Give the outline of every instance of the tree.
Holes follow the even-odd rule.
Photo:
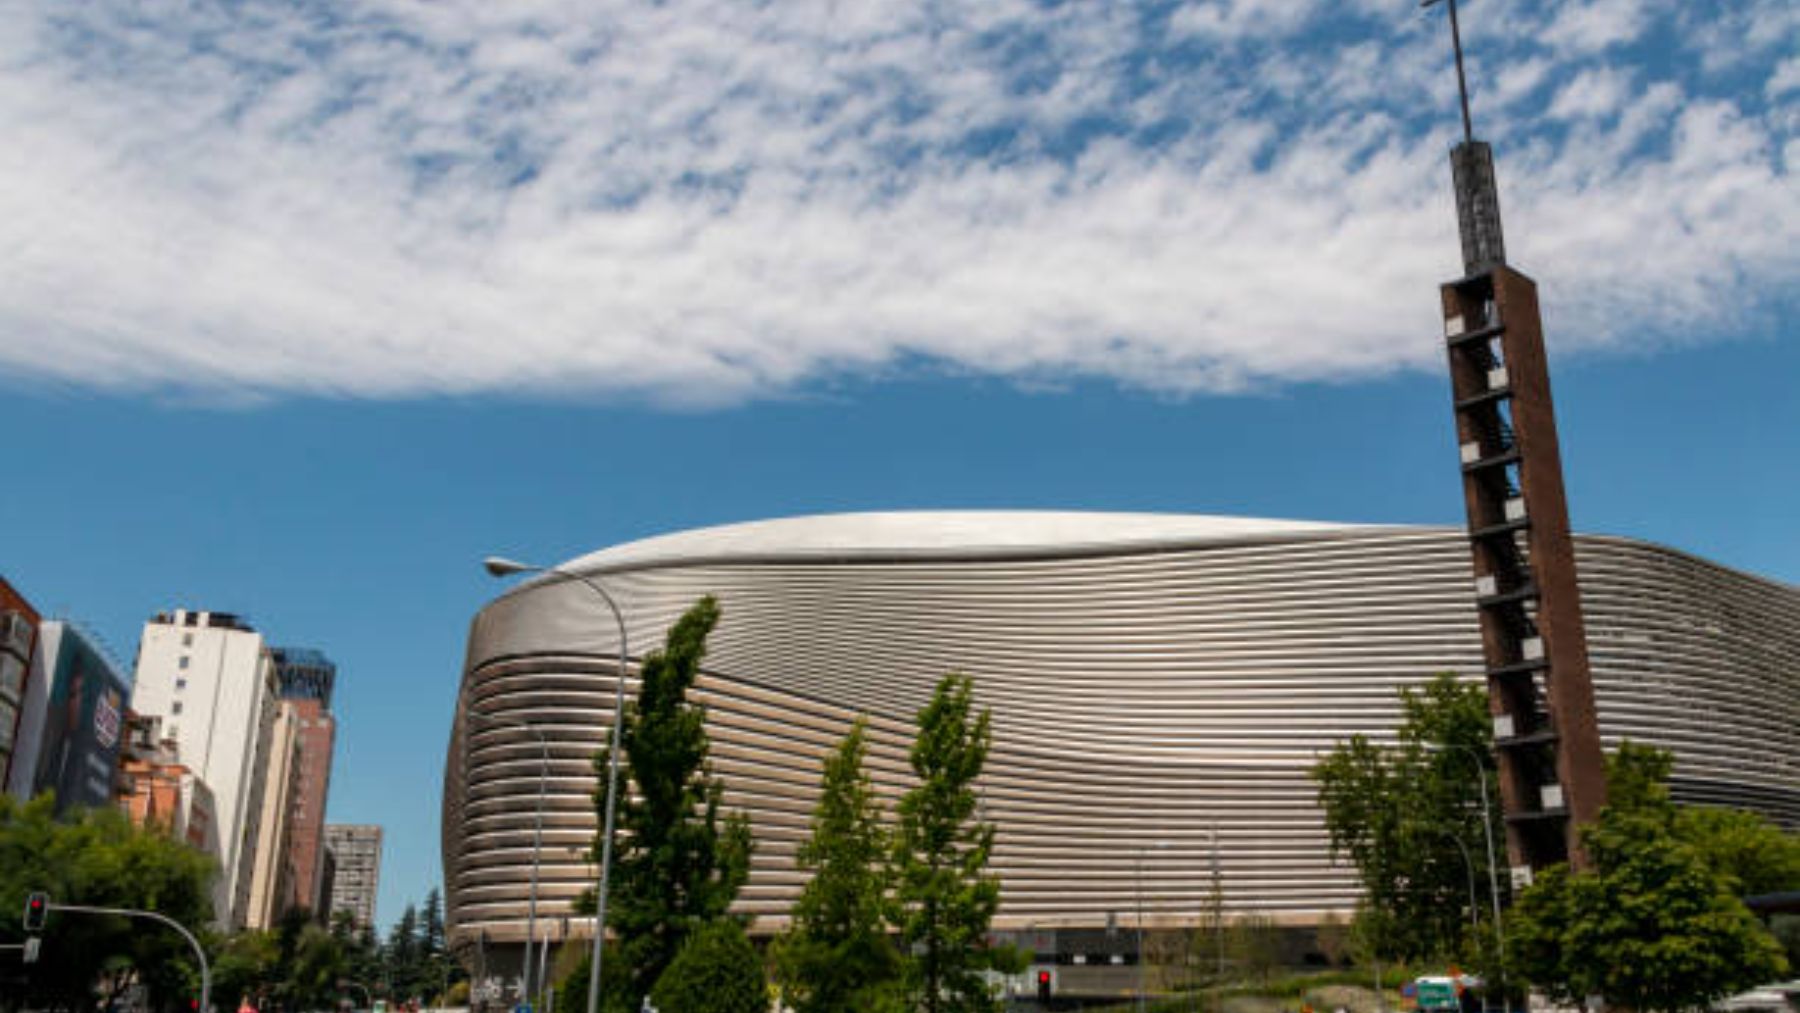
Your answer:
[[[896,1008],[901,997],[896,987],[901,967],[900,955],[887,935],[885,919],[886,895],[892,877],[888,867],[889,835],[883,830],[871,780],[865,770],[866,721],[859,719],[834,752],[825,757],[821,798],[812,812],[812,834],[797,852],[797,865],[811,875],[792,906],[790,930],[776,943],[776,963],[787,1001],[797,1013],[834,1013],[841,1010],[876,1011]]]
[[[436,995],[462,976],[460,967],[448,950],[441,895],[439,888],[433,887],[427,894],[420,915],[420,949],[424,964],[421,994]]]
[[[207,856],[155,828],[138,828],[115,809],[76,810],[57,821],[53,796],[45,794],[24,804],[0,794],[0,911],[20,912],[28,892],[46,891],[54,902],[154,910],[196,931],[212,919],[210,882],[217,869]],[[97,987],[103,1002],[110,1000],[134,978],[144,986],[153,1005],[164,1005],[198,994],[199,974],[190,948],[177,933],[119,917],[51,913],[43,938],[41,956],[28,978],[7,986],[6,993],[28,1007],[86,1009],[93,1003]],[[0,919],[0,942],[15,944],[23,937],[16,917]]]
[[[605,942],[603,978],[600,990],[601,1009],[606,1013],[639,1013],[640,1005],[629,998],[630,989],[623,955],[617,940]],[[586,1009],[592,965],[591,954],[582,956],[576,967],[563,979],[556,992],[555,1009],[569,1011]]]
[[[308,924],[301,930],[287,975],[287,998],[291,1007],[302,1009],[318,1009],[332,1006],[338,993],[337,983],[345,974],[346,954],[343,943],[332,933],[316,924]]]
[[[625,707],[620,734],[627,783],[620,785],[617,815],[621,834],[613,865],[613,884],[608,913],[609,928],[619,934],[629,992],[637,997],[647,994],[693,932],[726,916],[747,878],[752,844],[748,820],[742,813],[722,816],[723,783],[710,772],[703,708],[687,700],[706,650],[706,638],[721,616],[716,600],[708,595],[685,613],[669,631],[664,648],[644,659],[639,697]],[[602,786],[596,797],[597,812],[605,807],[607,750],[595,758]],[[595,910],[591,890],[578,901],[580,914]],[[598,863],[602,844],[597,835],[591,857]]]
[[[1739,810],[1697,806],[1678,808],[1673,829],[1676,837],[1695,848],[1704,863],[1717,874],[1730,877],[1740,894],[1746,896],[1800,890],[1800,834],[1786,833],[1762,815]]]
[[[1013,950],[990,947],[986,936],[999,901],[1000,881],[985,871],[994,840],[994,826],[977,820],[975,787],[990,746],[990,717],[986,711],[972,718],[972,681],[954,673],[940,681],[931,701],[918,714],[919,733],[909,757],[918,784],[901,800],[895,847],[897,923],[902,944],[912,952],[906,963],[905,983],[925,1013],[970,1013],[998,1008],[981,973],[990,970],[1014,972],[1024,965]]]
[[[1358,734],[1319,760],[1313,768],[1334,856],[1347,856],[1356,868],[1370,906],[1382,914],[1381,955],[1405,958],[1430,958],[1454,953],[1465,947],[1469,913],[1465,853],[1479,882],[1488,879],[1482,820],[1497,840],[1502,834],[1491,752],[1491,725],[1485,691],[1446,672],[1419,689],[1401,689],[1402,720],[1394,747],[1381,746]],[[1488,780],[1488,808],[1483,811],[1481,780]]]
[[[418,913],[415,905],[408,903],[402,916],[390,931],[389,940],[383,952],[383,983],[390,997],[404,999],[419,994],[419,987],[425,977],[418,934],[419,926]]]
[[[732,920],[716,920],[690,934],[676,958],[659,979],[651,994],[652,1003],[660,1013],[766,1013],[770,1006],[767,983],[761,961],[740,924]],[[846,1011],[857,1007],[839,1007]]]
[[[1202,922],[1193,933],[1190,940],[1195,983],[1217,987],[1222,985],[1226,976],[1226,959],[1229,928],[1225,911],[1225,901],[1222,872],[1217,860],[1217,844],[1215,827],[1214,858],[1208,876],[1208,885]]]
[[[280,946],[275,934],[261,930],[246,930],[226,939],[213,958],[214,993],[221,1007],[234,1008],[244,999],[258,1006],[265,1004],[272,996],[281,978]]]
[[[1540,989],[1563,1003],[1576,1003],[1589,994],[1602,994],[1611,1002],[1650,1013],[1677,1013],[1776,977],[1787,968],[1779,945],[1735,895],[1737,879],[1710,867],[1700,851],[1677,835],[1678,810],[1669,800],[1665,782],[1670,766],[1669,754],[1624,742],[1608,763],[1608,803],[1595,823],[1580,832],[1592,869],[1578,874],[1560,865],[1543,872],[1514,906],[1508,939],[1517,968]]]
[[[1265,986],[1281,962],[1281,932],[1273,918],[1263,914],[1244,914],[1234,920],[1230,929],[1228,946],[1233,959],[1242,972]]]

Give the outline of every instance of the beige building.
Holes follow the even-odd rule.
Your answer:
[[[335,867],[331,885],[331,912],[334,917],[338,911],[350,911],[358,928],[374,928],[381,856],[382,827],[374,825],[327,825],[325,836]]]
[[[276,718],[271,729],[267,763],[263,780],[263,801],[252,870],[249,902],[244,921],[249,928],[265,929],[273,927],[285,912],[294,876],[292,836],[294,814],[302,765],[301,717],[293,701],[282,700],[278,705]]]

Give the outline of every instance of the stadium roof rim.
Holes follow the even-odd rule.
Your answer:
[[[1429,526],[1355,524],[1186,514],[984,510],[930,511],[919,510],[808,515],[720,525],[655,536],[603,549],[559,564],[557,569],[582,575],[701,565],[803,562],[895,562],[1053,558],[1112,553],[1139,553],[1302,539],[1327,539],[1357,534],[1437,530]]]

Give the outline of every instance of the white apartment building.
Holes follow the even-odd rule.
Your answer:
[[[161,716],[165,735],[177,743],[181,761],[192,769],[214,790],[221,873],[214,890],[215,920],[228,931],[244,927],[250,912],[251,890],[262,820],[266,773],[278,703],[274,670],[261,635],[238,617],[225,613],[178,610],[158,615],[145,625],[140,643],[132,707],[137,713]]]

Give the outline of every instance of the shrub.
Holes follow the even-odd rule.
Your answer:
[[[650,996],[659,1013],[765,1013],[769,1006],[768,987],[761,959],[736,921],[717,921],[693,933],[656,983]]]

